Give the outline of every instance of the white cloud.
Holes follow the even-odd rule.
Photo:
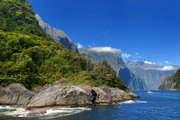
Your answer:
[[[160,70],[165,71],[176,70],[176,68],[172,66],[165,66]]]
[[[152,62],[146,61],[143,63],[148,64],[154,64]]]
[[[126,59],[127,58],[131,57],[131,55],[126,53],[122,53],[122,58]]]
[[[77,47],[80,48],[84,48],[82,47],[84,46],[79,43],[77,43]]]
[[[165,61],[166,64],[169,64],[169,61]]]
[[[99,52],[109,52],[114,53],[121,52],[119,51],[121,50],[110,47],[94,47],[92,48],[87,49],[89,50]]]

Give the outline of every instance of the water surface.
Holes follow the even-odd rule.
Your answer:
[[[49,109],[48,114],[45,116],[30,118],[25,117],[21,116],[13,116],[15,117],[9,116],[7,116],[3,115],[4,111],[12,111],[13,109],[6,108],[5,110],[0,107],[0,120],[30,120],[28,119],[37,120],[43,119],[60,120],[180,120],[180,92],[178,91],[153,91],[152,93],[148,93],[145,91],[138,91],[140,92],[135,91],[135,93],[142,97],[139,99],[135,99],[138,101],[136,102],[129,101],[127,102],[122,104],[114,105],[107,105],[95,106],[97,107],[91,109],[87,108],[64,109],[50,110]]]

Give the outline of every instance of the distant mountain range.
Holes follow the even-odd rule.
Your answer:
[[[40,16],[36,14],[36,18],[38,19],[39,23],[39,25],[43,28],[45,32],[51,36],[55,41],[62,44],[63,46],[68,48],[78,53],[78,49],[77,47],[72,41],[66,34],[66,33],[61,30],[60,30],[53,28],[48,24],[43,21]]]
[[[123,60],[119,52],[109,51],[103,50],[105,51],[99,50],[103,48],[96,48],[98,47],[95,48],[79,49],[79,53],[82,54],[86,54],[87,57],[96,63],[98,63],[104,61],[104,60],[108,62],[111,66],[117,73],[118,77],[119,75],[121,79],[123,79],[127,86],[132,90],[149,90],[147,89],[155,90],[159,87],[161,82],[161,78],[165,75],[171,74],[175,73],[175,72],[180,66],[174,66],[176,65],[170,66],[163,66],[147,62],[137,61],[123,61]]]
[[[134,61],[136,62],[129,61],[125,61],[126,66],[139,78],[143,80],[148,87],[146,88],[149,89],[154,90],[158,88],[160,84],[161,80],[161,78],[165,75],[172,74],[176,72],[176,71],[180,66],[163,66],[155,64],[152,64],[140,61]]]

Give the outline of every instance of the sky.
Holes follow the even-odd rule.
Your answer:
[[[36,13],[40,15],[43,20],[53,27],[59,29],[63,30],[72,40],[77,46],[86,48],[91,47],[103,47],[115,49],[119,51],[125,60],[129,60],[136,61],[134,60],[147,61],[153,63],[164,65],[180,65],[180,6],[180,0],[28,0],[32,5]]]

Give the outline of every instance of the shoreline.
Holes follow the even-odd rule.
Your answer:
[[[134,98],[139,98],[139,96],[130,91],[126,91],[116,88],[109,88],[104,86],[100,87],[96,87],[84,86],[80,85],[68,86],[52,85],[45,89],[43,89],[37,92],[35,91],[31,91],[22,86],[21,84],[14,83],[6,87],[0,87],[0,105],[4,106],[8,106],[15,107],[17,110],[10,114],[15,115],[19,114],[17,113],[22,113],[26,111],[30,111],[29,116],[35,116],[43,114],[46,114],[47,111],[51,109],[62,108],[68,108],[87,107],[92,108],[97,105],[106,104],[110,105],[113,104],[122,103],[130,100],[135,101]]]
[[[26,117],[35,117],[42,116],[47,114],[47,111],[51,110],[62,109],[71,109],[86,108],[93,108],[97,106],[110,105],[115,105],[122,104],[126,102],[131,101],[136,102],[136,100],[130,99],[128,100],[123,100],[118,102],[110,103],[100,103],[96,104],[92,107],[93,106],[84,106],[86,105],[82,106],[45,106],[40,108],[36,108],[28,109],[22,107],[18,107],[15,105],[16,106],[10,105],[0,105],[1,106],[3,107],[1,108],[5,107],[3,108],[10,107],[12,109],[16,109],[16,111],[9,112],[4,115],[11,116],[25,115],[26,114],[25,118]]]

